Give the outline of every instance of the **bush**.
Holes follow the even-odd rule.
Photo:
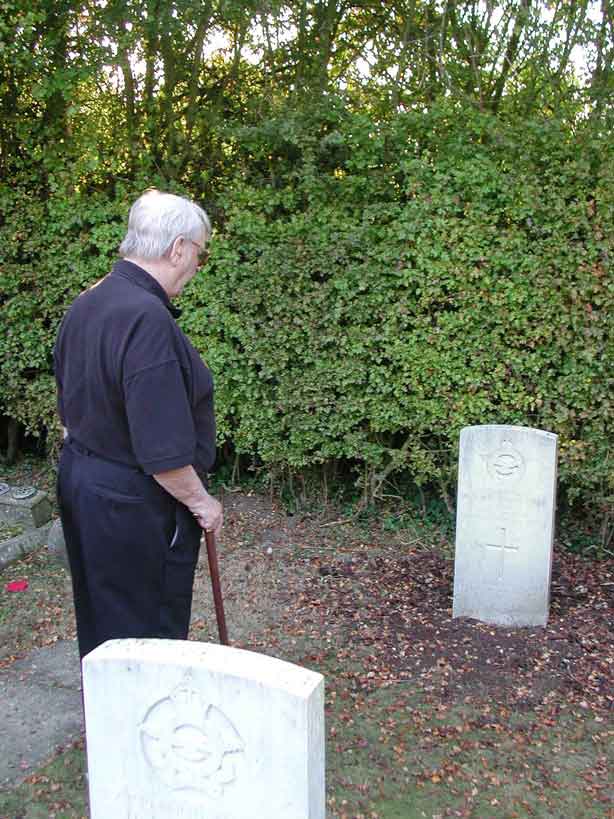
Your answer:
[[[602,524],[604,545],[610,537],[614,477],[610,428],[612,383],[612,280],[609,272],[614,230],[614,166],[611,144],[588,123],[574,131],[553,120],[506,123],[476,111],[445,106],[381,122],[333,106],[300,115],[287,111],[255,128],[228,129],[235,176],[212,181],[215,199],[205,204],[218,215],[210,265],[186,290],[181,322],[216,374],[219,437],[273,469],[303,470],[335,460],[358,466],[370,494],[377,496],[388,479],[405,473],[419,486],[434,485],[447,500],[453,497],[459,430],[469,424],[504,423],[541,427],[560,436],[560,496],[572,512],[582,511]],[[17,187],[0,189],[0,237],[5,256],[0,282],[0,308],[5,331],[0,339],[1,409],[32,428],[52,423],[54,401],[49,356],[60,316],[78,291],[107,272],[124,229],[127,210],[139,185],[108,193],[58,194],[39,202]]]
[[[222,201],[227,222],[215,242],[210,272],[192,284],[185,324],[217,372],[220,433],[241,451],[256,454],[267,464],[301,469],[337,458],[362,464],[371,489],[376,495],[384,480],[405,470],[419,485],[436,484],[444,496],[453,495],[459,430],[469,424],[504,423],[534,426],[558,433],[560,445],[560,486],[566,502],[604,518],[612,502],[613,478],[611,444],[612,279],[607,275],[613,235],[613,168],[611,148],[588,129],[573,136],[555,121],[504,124],[488,116],[443,110],[429,115],[404,115],[380,126],[360,116],[318,123],[283,120],[243,135],[245,171],[229,184]]]
[[[3,255],[0,277],[0,307],[3,331],[0,340],[0,378],[3,386],[0,398],[2,411],[20,421],[31,434],[55,425],[55,388],[52,372],[52,349],[59,323],[67,307],[78,293],[108,272],[109,258],[116,249],[124,228],[126,202],[122,196],[52,194],[43,199],[25,187],[2,185],[0,189],[0,239]]]

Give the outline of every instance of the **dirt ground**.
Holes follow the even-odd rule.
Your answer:
[[[451,618],[453,562],[449,556],[423,542],[409,548],[403,545],[403,533],[384,533],[376,520],[365,526],[306,516],[289,516],[258,495],[231,495],[225,497],[226,525],[220,549],[225,601],[232,643],[267,650],[267,638],[275,651],[287,638],[293,646],[299,641],[363,652],[366,656],[365,675],[359,682],[368,688],[377,683],[408,681],[429,677],[438,680],[442,695],[460,697],[480,686],[487,686],[494,698],[516,708],[526,707],[553,691],[590,698],[592,705],[607,710],[612,707],[614,575],[612,562],[594,563],[558,550],[553,567],[550,622],[546,628],[511,629],[488,626],[471,620]],[[217,639],[206,562],[202,554],[195,588],[193,632],[197,639]]]
[[[368,817],[574,817],[590,819],[613,816],[614,790],[609,774],[612,768],[614,681],[614,561],[593,562],[556,548],[553,571],[550,621],[545,628],[508,629],[451,617],[453,565],[450,546],[441,532],[415,521],[396,531],[387,531],[381,519],[349,520],[333,510],[288,515],[280,504],[255,493],[227,492],[224,497],[226,526],[217,546],[231,644],[269,654],[321,671],[326,677],[328,813],[341,819]],[[0,669],[34,647],[74,636],[69,582],[65,572],[42,550],[4,571],[0,604]],[[206,558],[203,548],[195,585],[191,640],[218,640]],[[5,583],[26,577],[29,589],[22,594],[6,594]],[[63,785],[65,812],[56,815],[71,817],[69,786]]]

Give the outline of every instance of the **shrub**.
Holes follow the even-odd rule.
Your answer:
[[[563,503],[600,521],[604,545],[611,538],[614,479],[611,430],[613,285],[610,270],[614,224],[614,164],[611,145],[589,122],[573,130],[555,120],[505,121],[471,110],[442,105],[428,113],[404,113],[382,122],[332,106],[309,113],[286,112],[253,128],[228,128],[234,175],[211,182],[216,197],[207,202],[207,191],[189,190],[217,215],[210,266],[185,290],[182,323],[216,375],[219,438],[273,469],[303,470],[336,460],[357,466],[370,493],[377,496],[388,479],[404,473],[420,486],[433,485],[449,500],[453,496],[459,431],[465,425],[491,423],[528,425],[558,433],[560,445],[560,487]],[[68,303],[84,287],[107,272],[122,235],[129,203],[144,185],[133,184],[106,192],[56,193],[41,202],[17,186],[0,188],[0,238],[4,256],[0,281],[0,308],[4,332],[0,340],[1,411],[21,420],[30,429],[52,423],[54,403],[49,357],[57,326]]]

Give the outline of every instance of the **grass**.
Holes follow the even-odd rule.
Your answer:
[[[69,575],[45,549],[41,549],[30,554],[25,558],[9,565],[1,572],[0,595],[0,662],[22,654],[36,647],[47,645],[58,639],[72,639],[74,635],[74,622]],[[47,492],[55,506],[55,468],[49,460],[24,455],[14,466],[0,465],[0,480],[14,486],[33,485]],[[19,524],[1,523],[0,528],[0,541],[21,533]],[[28,590],[22,593],[8,593],[5,588],[8,581],[28,579]]]
[[[70,580],[68,573],[46,549],[42,548],[11,564],[3,570],[0,576],[0,663],[22,655],[37,647],[48,645],[60,639],[72,639],[75,633]],[[6,586],[9,582],[27,578],[28,588],[22,592],[8,592]]]
[[[11,539],[21,535],[24,531],[24,527],[16,523],[6,523],[0,522],[0,543]]]
[[[424,704],[424,692],[391,686],[364,697],[340,683],[339,670],[331,654],[327,694],[327,772],[330,815],[350,819],[416,819],[453,816],[553,819],[595,819],[608,816],[606,777],[611,747],[606,726],[589,713],[569,712],[555,726],[543,725],[539,713],[491,715],[492,722],[482,720],[488,704],[488,691],[481,692],[480,702],[471,705],[453,704],[443,710]],[[87,815],[84,744],[78,742],[60,752],[52,761],[14,790],[0,793],[0,818],[5,819],[78,819]],[[504,721],[511,725],[512,731],[497,729]]]
[[[369,668],[375,665],[373,641],[396,636],[373,621],[386,598],[368,601],[379,578],[394,576],[395,558],[408,554],[422,572],[433,571],[435,552],[450,560],[451,550],[437,514],[422,522],[416,509],[387,512],[379,521],[374,514],[335,526],[314,518],[284,533],[289,565],[313,565],[311,595],[296,609],[293,588],[286,618],[265,634],[261,645],[284,659],[319,670],[326,677],[327,792],[329,817],[336,819],[438,819],[450,816],[502,819],[607,819],[614,796],[607,772],[614,767],[612,755],[614,727],[610,716],[583,692],[569,696],[565,686],[540,689],[540,673],[531,664],[525,675],[534,687],[521,706],[510,706],[478,678],[461,691],[445,685],[445,669],[432,665],[428,674],[393,680],[382,675],[364,683]],[[8,567],[0,577],[0,641],[7,664],[15,654],[74,635],[69,577],[43,549]],[[79,819],[87,814],[84,749],[82,741],[61,750],[51,761],[17,787],[0,790],[0,819]],[[253,563],[259,548],[258,527],[243,525],[247,518],[235,518],[233,536]],[[30,593],[6,594],[5,582],[27,576]],[[364,577],[365,565],[381,554],[388,555],[390,571],[375,568]],[[425,603],[420,610],[408,610],[411,617],[410,641],[417,641],[418,616],[429,614]],[[335,607],[351,602],[362,623],[349,614],[343,623]],[[356,582],[335,573],[350,558],[356,571]],[[37,472],[36,464],[29,464],[30,475],[15,475],[14,483],[29,483]],[[472,630],[473,647],[488,650],[478,628]],[[572,595],[578,584],[558,602],[582,606]],[[397,603],[412,586],[409,579],[396,595]],[[598,654],[605,659],[611,646],[601,643]],[[426,649],[431,638],[421,636]],[[52,484],[53,473],[44,473]]]
[[[80,819],[88,816],[85,773],[86,768],[83,741],[81,740],[72,744],[69,748],[60,750],[51,761],[34,774],[30,776],[16,789],[0,792],[0,819]]]
[[[415,819],[444,816],[515,817],[594,819],[607,816],[607,756],[612,765],[610,735],[592,714],[573,712],[565,715],[555,726],[542,725],[540,714],[531,711],[513,718],[513,732],[502,727],[501,720],[508,723],[510,715],[493,715],[491,723],[481,719],[488,702],[488,691],[481,692],[483,699],[470,705],[452,704],[443,711],[424,705],[422,691],[397,691],[394,687],[381,690],[369,698],[368,707],[353,708],[352,722],[341,727],[329,749],[329,783],[332,787],[331,806],[340,817],[369,817]],[[339,717],[339,711],[328,718],[334,727]]]

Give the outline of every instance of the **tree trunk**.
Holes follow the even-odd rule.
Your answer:
[[[7,453],[6,458],[7,464],[11,465],[14,464],[17,459],[19,448],[19,425],[16,419],[12,418],[9,418],[7,428]]]

